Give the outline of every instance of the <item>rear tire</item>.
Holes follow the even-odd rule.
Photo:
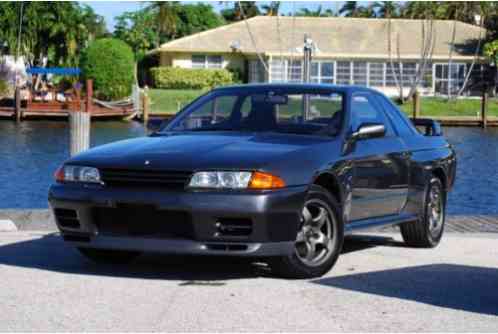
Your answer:
[[[401,234],[405,242],[408,246],[422,248],[432,248],[438,245],[443,235],[446,212],[446,193],[440,179],[436,177],[432,177],[427,188],[424,211],[422,217],[415,222],[405,223],[400,225]]]
[[[84,257],[96,263],[101,264],[126,264],[132,261],[142,253],[138,252],[130,251],[125,251],[102,249],[96,249],[79,247],[78,250]]]
[[[334,197],[323,187],[316,185],[312,185],[307,195],[303,209],[301,225],[297,234],[294,251],[288,256],[269,259],[269,263],[273,273],[279,276],[287,278],[309,278],[321,276],[328,272],[336,262],[342,249],[344,234],[344,227],[342,219],[342,212],[339,205]]]

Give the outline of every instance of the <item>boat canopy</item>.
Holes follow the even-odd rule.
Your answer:
[[[72,76],[76,76],[80,75],[81,71],[79,68],[72,68],[54,67],[50,68],[36,67],[32,67],[27,69],[27,73],[34,75],[37,74],[50,74],[59,75]]]

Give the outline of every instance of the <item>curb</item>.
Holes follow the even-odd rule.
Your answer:
[[[0,209],[0,232],[23,231],[58,231],[51,210],[47,209]],[[498,215],[448,215],[445,230],[446,232],[463,234],[476,233],[493,233],[498,234]],[[392,232],[397,231],[397,227],[388,226],[384,227],[371,229],[368,231],[377,232]]]
[[[13,232],[18,231],[18,229],[16,225],[15,225],[13,221],[4,219],[0,219],[0,232]]]
[[[0,209],[0,232],[6,232],[22,230],[32,230],[53,231],[57,230],[51,210],[45,209]]]

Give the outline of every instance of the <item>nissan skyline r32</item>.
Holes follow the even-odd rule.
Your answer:
[[[156,132],[147,137],[121,141],[88,150],[66,161],[56,173],[56,181],[49,189],[49,200],[62,236],[85,256],[97,262],[126,262],[145,251],[178,254],[245,256],[265,259],[277,276],[303,278],[320,276],[330,270],[341,252],[344,236],[356,230],[383,225],[399,225],[404,242],[413,247],[435,247],[439,242],[444,231],[446,198],[455,181],[456,159],[455,152],[442,135],[439,125],[431,120],[410,121],[391,101],[379,92],[362,87],[303,84],[233,86],[215,89],[195,100]]]

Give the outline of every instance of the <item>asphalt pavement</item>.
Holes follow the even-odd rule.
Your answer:
[[[355,236],[346,241],[344,252],[333,270],[322,278],[307,280],[286,280],[273,277],[265,265],[243,260],[222,258],[143,256],[129,266],[103,266],[90,263],[53,233],[29,231],[0,232],[0,331],[246,331],[436,331],[441,332],[498,331],[498,238],[496,234],[448,234],[437,249],[415,249],[403,247],[398,234],[378,234],[374,236]]]

